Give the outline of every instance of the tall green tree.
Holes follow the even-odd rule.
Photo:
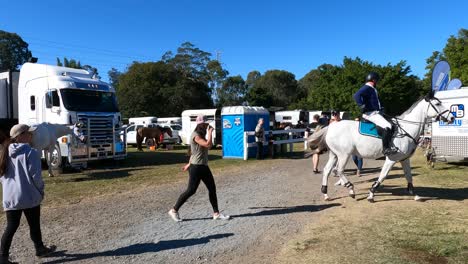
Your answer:
[[[169,64],[173,65],[176,69],[182,73],[185,78],[190,78],[208,83],[209,81],[208,69],[207,68],[210,61],[211,53],[202,50],[197,47],[193,44],[189,42],[185,42],[177,49],[177,53],[175,55],[170,51],[166,52],[162,57],[162,61]]]
[[[78,60],[73,59],[69,59],[65,57],[63,59],[63,64],[61,61],[58,57],[56,58],[57,62],[56,61],[57,66],[61,66],[71,68],[79,69],[83,69],[98,76],[98,70],[97,68],[90,65],[82,65],[80,61]]]
[[[32,57],[32,53],[28,48],[29,45],[18,35],[16,33],[12,33],[0,30],[0,71],[14,70],[18,70],[20,65],[24,64],[26,62]]]
[[[378,72],[381,78],[377,88],[381,102],[384,107],[387,114],[395,115],[401,113],[408,108],[411,104],[415,102],[422,92],[420,80],[415,76],[410,74],[412,69],[408,66],[404,60],[394,65],[389,64],[384,66],[376,65],[358,58],[354,59],[345,57],[342,65],[338,66],[327,64],[322,65],[305,75],[299,82],[299,86],[307,90],[307,99],[300,101],[300,107],[310,110],[331,110],[350,111],[357,115],[359,114],[359,110],[353,98],[354,93],[364,84],[367,73],[371,71]]]
[[[458,33],[458,36],[453,36],[453,35],[449,37],[445,46],[442,51],[434,51],[430,57],[426,59],[426,68],[427,72],[424,79],[423,83],[425,89],[429,89],[431,87],[432,73],[435,63],[441,60],[446,60],[450,64],[451,70],[451,78],[459,78],[465,86],[468,85],[468,29],[461,28]]]
[[[257,79],[248,93],[248,101],[250,105],[258,105],[267,107],[274,106],[287,107],[298,99],[299,96],[298,91],[298,86],[294,74],[281,70],[271,70],[268,71]]]
[[[248,89],[251,89],[257,80],[261,77],[261,73],[259,71],[255,70],[250,72],[249,72],[247,76],[246,83]]]
[[[208,80],[208,84],[209,86],[212,91],[215,102],[219,102],[219,96],[218,92],[229,73],[227,70],[223,69],[222,65],[221,64],[218,60],[212,60],[208,62],[207,66]]]
[[[115,88],[117,88],[119,83],[119,77],[123,74],[120,71],[115,68],[110,68],[112,69],[108,71],[108,75],[110,84]]]
[[[223,68],[221,63],[217,60],[212,60],[211,58],[212,54],[200,49],[190,42],[183,42],[175,54],[171,51],[166,52],[162,57],[162,61],[173,66],[175,68],[181,73],[184,78],[190,79],[193,81],[201,82],[209,86],[215,100],[217,100],[217,91],[221,86],[223,82],[228,75],[228,71]]]
[[[218,107],[227,106],[233,106],[244,105],[246,102],[246,98],[247,88],[246,83],[240,75],[232,76],[227,78],[223,83],[222,88],[218,89],[218,93],[219,99],[217,105]]]
[[[179,116],[183,110],[190,109],[208,108],[213,107],[213,103],[211,99],[211,92],[208,86],[203,82],[186,77],[185,74],[171,64],[160,61],[143,63],[135,62],[128,68],[127,72],[123,73],[118,77],[117,94],[121,111],[125,117],[131,117],[144,115],[163,116]]]

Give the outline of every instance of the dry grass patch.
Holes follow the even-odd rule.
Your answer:
[[[356,201],[346,198],[339,200],[344,206],[329,209],[318,214],[316,219],[304,229],[302,233],[287,244],[283,249],[277,260],[278,263],[416,263],[468,263],[468,168],[463,164],[437,164],[434,170],[426,167],[421,153],[417,152],[413,161],[413,172],[417,175],[414,180],[417,193],[430,199],[423,203],[413,202],[412,197],[404,194],[405,181],[402,176],[385,181],[384,186],[378,193],[375,204],[371,204],[364,200]],[[390,175],[403,175],[401,168],[395,168]],[[362,189],[359,193],[366,193],[368,189]],[[367,188],[367,183],[361,186]]]

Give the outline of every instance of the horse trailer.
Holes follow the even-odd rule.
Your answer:
[[[431,137],[432,150],[433,152],[432,157],[438,160],[451,161],[459,161],[468,159],[468,115],[465,115],[465,105],[468,105],[468,86],[461,89],[453,90],[438,91],[435,95],[450,111],[455,118],[454,122],[451,124],[441,121],[432,121],[431,128],[432,128]]]
[[[280,123],[288,123],[295,127],[299,125],[300,121],[301,122],[306,125],[309,123],[309,119],[308,112],[303,110],[292,110],[290,111],[279,111],[275,112],[275,122]]]
[[[32,63],[25,63],[21,68],[20,72],[8,72],[0,73],[0,113],[2,128],[7,134],[12,125],[19,123],[31,125],[45,122],[66,125],[82,123],[83,127],[79,130],[87,139],[86,143],[80,142],[70,135],[59,138],[53,153],[52,168],[57,169],[66,163],[76,167],[86,167],[87,161],[113,158],[114,159],[122,159],[126,157],[125,138],[121,139],[119,134],[122,128],[121,115],[118,109],[114,88],[86,70]]]
[[[136,125],[142,125],[147,127],[150,124],[156,123],[158,122],[158,118],[153,116],[148,116],[146,117],[137,117],[129,118],[129,125],[135,124]]]
[[[221,135],[222,131],[221,120],[221,109],[197,109],[195,110],[187,110],[183,111],[181,116],[182,120],[182,129],[179,135],[181,137],[182,143],[187,145],[190,144],[190,136],[197,126],[196,121],[197,116],[201,114],[205,116],[209,125],[213,127],[214,129],[212,137],[214,147],[215,145],[221,145]]]
[[[159,123],[176,124],[180,125],[182,124],[182,120],[181,117],[165,117],[163,118],[158,118],[157,121]]]

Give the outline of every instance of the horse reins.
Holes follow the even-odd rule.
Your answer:
[[[412,139],[415,144],[417,145],[417,140],[412,136],[404,129],[401,126],[399,122],[400,121],[413,124],[426,124],[426,120],[425,122],[421,122],[406,120],[393,116],[384,113],[385,116],[389,117],[394,120],[396,125],[400,130],[404,132],[405,133],[395,135],[398,136],[406,136]],[[437,114],[437,115],[435,119],[438,120],[441,118],[448,120],[448,118],[441,116],[447,112],[451,113],[450,112],[447,108],[445,111],[439,112],[437,108],[433,105],[430,99],[429,100],[425,99],[429,102],[428,109],[430,105],[435,110]],[[438,99],[439,98],[434,97],[432,98],[436,100],[440,103],[442,102]],[[423,128],[422,133],[424,133],[424,125]]]

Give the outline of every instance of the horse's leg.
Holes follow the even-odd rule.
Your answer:
[[[345,177],[344,170],[346,165],[348,161],[350,156],[346,154],[345,154],[338,156],[337,169],[337,173],[340,178],[341,183],[345,186],[344,187],[348,188],[350,197],[355,198],[354,185]]]
[[[322,183],[321,191],[324,195],[324,200],[328,201],[329,199],[327,192],[328,188],[327,189],[328,182],[328,178],[336,162],[337,158],[337,156],[331,151],[329,151],[329,158],[327,163],[323,170]]]
[[[384,181],[388,174],[391,169],[396,162],[394,161],[392,161],[387,158],[383,166],[379,177],[378,180],[374,182],[369,192],[369,197],[368,195],[367,200],[370,202],[374,202],[374,194],[377,189],[383,181]]]
[[[51,166],[51,162],[52,156],[53,147],[51,146],[50,145],[47,149],[47,161],[49,177],[54,177]]]
[[[412,176],[410,162],[409,157],[408,159],[400,161],[401,164],[404,171],[405,177],[407,181],[407,190],[411,195],[415,195],[414,188],[412,180]]]

